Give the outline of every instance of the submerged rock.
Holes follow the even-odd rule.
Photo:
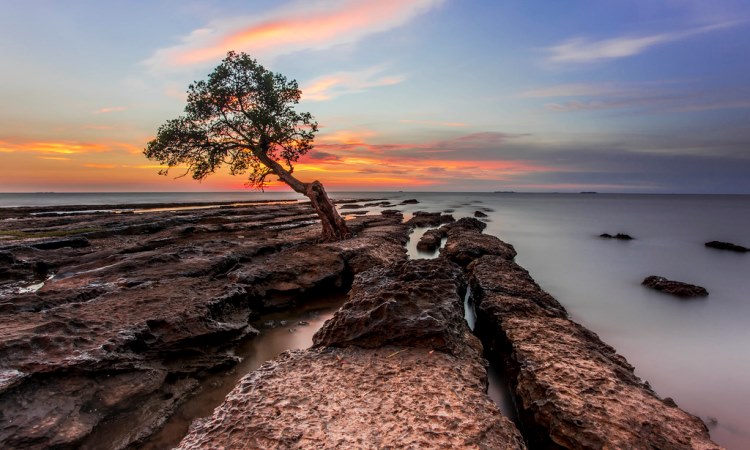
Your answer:
[[[420,203],[418,200],[414,199],[406,199],[408,200],[404,200],[399,204],[401,205],[416,204]]]
[[[684,298],[709,296],[709,292],[703,287],[682,282],[669,280],[663,277],[657,276],[649,276],[643,280],[642,284],[648,287],[665,293]]]
[[[485,218],[489,216],[485,213],[481,211],[475,211],[474,213],[474,217],[481,218]]]
[[[705,242],[705,246],[711,248],[722,250],[726,250],[741,253],[749,252],[749,249],[743,246],[721,241],[711,241],[706,243]]]

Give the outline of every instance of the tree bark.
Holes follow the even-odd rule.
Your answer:
[[[322,227],[322,241],[328,242],[332,241],[336,241],[348,238],[351,234],[344,220],[338,213],[326,192],[322,184],[317,180],[310,183],[306,184],[306,191],[305,195],[310,199],[313,207],[321,219]]]
[[[284,182],[297,192],[302,194],[309,198],[313,207],[321,220],[322,228],[322,233],[321,240],[325,242],[338,241],[352,236],[344,220],[339,214],[326,192],[322,184],[317,180],[310,183],[304,183],[300,181],[276,161],[271,158],[264,152],[255,152],[256,157]]]

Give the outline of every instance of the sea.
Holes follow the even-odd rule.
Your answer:
[[[750,195],[681,195],[489,193],[415,192],[330,192],[334,199],[387,199],[395,203],[414,198],[420,202],[397,207],[408,217],[416,211],[448,211],[458,218],[480,211],[488,215],[486,232],[516,246],[518,263],[527,269],[537,282],[566,307],[573,319],[591,329],[635,366],[636,374],[648,382],[661,397],[671,397],[682,408],[704,419],[715,441],[731,450],[750,447],[750,255],[706,248],[706,241],[719,240],[750,247]],[[232,192],[228,193],[67,193],[0,194],[0,207],[74,205],[100,206],[119,204],[237,202],[264,200],[306,199],[292,192]],[[709,297],[684,300],[644,288],[640,282],[650,274],[704,286],[710,293]],[[635,238],[629,242],[599,238],[601,233],[626,233]]]

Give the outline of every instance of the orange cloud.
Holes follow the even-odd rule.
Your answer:
[[[103,169],[113,169],[118,167],[118,165],[112,164],[107,164],[91,163],[87,163],[83,165],[85,166],[84,167],[90,168]]]
[[[283,6],[265,15],[229,18],[216,20],[184,37],[180,44],[156,51],[145,63],[156,70],[213,62],[225,55],[228,50],[245,51],[256,57],[266,58],[303,50],[318,50],[355,42],[366,36],[404,25],[420,14],[441,4],[445,0],[341,0],[336,2],[306,0]]]
[[[0,152],[7,153],[30,153],[53,154],[66,155],[92,153],[99,153],[115,151],[124,151],[128,153],[137,154],[142,153],[142,147],[128,142],[113,141],[93,142],[67,141],[29,141],[22,139],[12,139],[10,140],[0,141]]]
[[[393,85],[400,83],[405,79],[401,76],[391,76],[375,77],[381,69],[375,68],[365,70],[356,72],[341,72],[320,77],[311,81],[301,89],[303,93],[302,98],[309,101],[319,101],[328,100],[342,95],[361,92],[369,88]]]

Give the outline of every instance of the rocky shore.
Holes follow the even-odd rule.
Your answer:
[[[312,348],[287,352],[244,377],[211,416],[196,421],[178,448],[715,448],[702,421],[660,397],[634,375],[632,366],[592,332],[569,319],[564,308],[515,263],[513,246],[482,232],[486,224],[474,218],[458,219],[439,213],[419,213],[405,223],[397,210],[370,215],[352,201],[347,222],[356,237],[332,244],[315,243],[320,228],[309,205],[294,202],[201,209],[118,214],[68,208],[63,212],[22,210],[2,211],[0,254],[0,442],[6,448],[134,448],[162,425],[178,406],[198,390],[208,374],[237,364],[232,348],[259,333],[249,324],[262,313],[283,310],[321,292],[349,292],[348,300],[316,334]],[[503,416],[487,394],[487,359],[505,369],[520,420],[515,424]],[[441,249],[437,259],[408,260],[404,246],[412,227],[435,227],[423,235],[424,248]],[[473,334],[464,319],[464,301],[468,285],[478,320]],[[381,208],[394,206],[383,202],[367,204]]]
[[[237,363],[231,351],[233,344],[258,333],[248,323],[261,313],[291,305],[320,290],[346,290],[356,272],[404,259],[407,227],[401,224],[401,216],[366,216],[350,221],[358,237],[337,244],[315,245],[320,228],[309,205],[289,203],[137,214],[86,213],[36,214],[24,210],[4,211],[3,233],[12,236],[1,244],[0,276],[2,295],[0,302],[0,438],[4,448],[124,448],[154,433],[181,402],[197,389],[204,375]]]

